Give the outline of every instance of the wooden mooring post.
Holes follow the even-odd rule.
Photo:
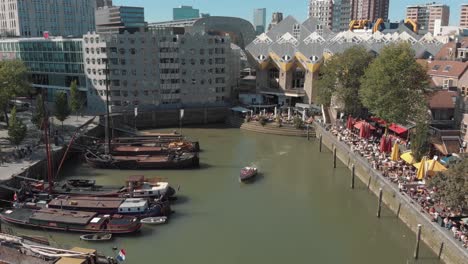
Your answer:
[[[336,168],[336,158],[337,152],[336,154],[337,150],[335,145],[333,148],[333,168]]]
[[[418,259],[419,255],[419,248],[421,236],[421,224],[418,224],[417,228],[416,243],[414,254],[414,258],[417,259]]]
[[[439,253],[438,254],[438,258],[441,259],[442,254],[444,246],[444,242],[442,242],[440,246]]]
[[[322,152],[322,133],[319,137],[319,152]]]
[[[355,187],[355,166],[356,165],[352,164],[351,172],[352,172],[351,184],[351,188],[354,189]]]
[[[306,128],[307,126],[307,139],[309,142],[310,138],[309,129],[309,124],[307,124]]]
[[[377,216],[379,219],[381,215],[382,201],[383,192],[382,188],[379,188],[379,196],[378,205]]]

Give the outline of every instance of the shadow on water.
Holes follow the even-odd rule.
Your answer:
[[[179,194],[177,195],[175,200],[170,203],[174,205],[179,205],[185,203],[187,203],[190,199],[190,198],[184,195],[179,195]]]
[[[212,165],[205,163],[201,162],[199,165],[198,169],[200,170],[205,169],[209,169],[213,167]]]

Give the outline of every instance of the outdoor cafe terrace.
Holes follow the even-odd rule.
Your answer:
[[[426,186],[425,178],[435,175],[435,173],[447,170],[438,160],[425,157],[419,162],[416,161],[410,151],[403,152],[399,150],[408,148],[409,142],[395,136],[389,136],[383,135],[379,137],[377,132],[377,128],[365,121],[353,122],[352,118],[348,118],[347,126],[332,126],[330,131],[338,140],[347,144],[354,153],[361,156],[367,160],[373,168],[381,172],[382,175],[398,186],[399,190],[410,197],[421,206],[426,213],[430,215],[432,220],[449,230],[455,239],[461,242],[465,248],[468,248],[468,217],[458,210],[444,206],[441,202],[434,199],[434,195],[438,190],[434,188],[431,189]]]

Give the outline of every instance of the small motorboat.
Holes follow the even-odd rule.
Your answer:
[[[112,234],[110,233],[97,233],[95,234],[89,234],[81,235],[80,238],[81,240],[90,241],[106,241],[111,239],[112,238]]]
[[[240,176],[239,178],[241,182],[245,182],[249,180],[250,180],[256,176],[258,171],[257,168],[253,167],[245,167],[241,169]]]
[[[162,216],[160,217],[151,217],[145,218],[140,220],[140,222],[144,224],[148,224],[157,225],[166,223],[168,218],[166,216]]]

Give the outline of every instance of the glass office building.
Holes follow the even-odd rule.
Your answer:
[[[29,77],[33,87],[47,94],[48,101],[53,101],[54,95],[57,91],[68,91],[72,81],[76,79],[80,91],[87,92],[84,70],[82,39],[52,38],[53,39],[35,38],[24,38],[22,39],[10,39],[0,40],[0,60],[12,60],[17,59],[23,61],[29,69]]]
[[[173,20],[179,20],[188,19],[199,18],[200,16],[199,9],[195,9],[191,6],[181,6],[178,8],[173,8]]]

